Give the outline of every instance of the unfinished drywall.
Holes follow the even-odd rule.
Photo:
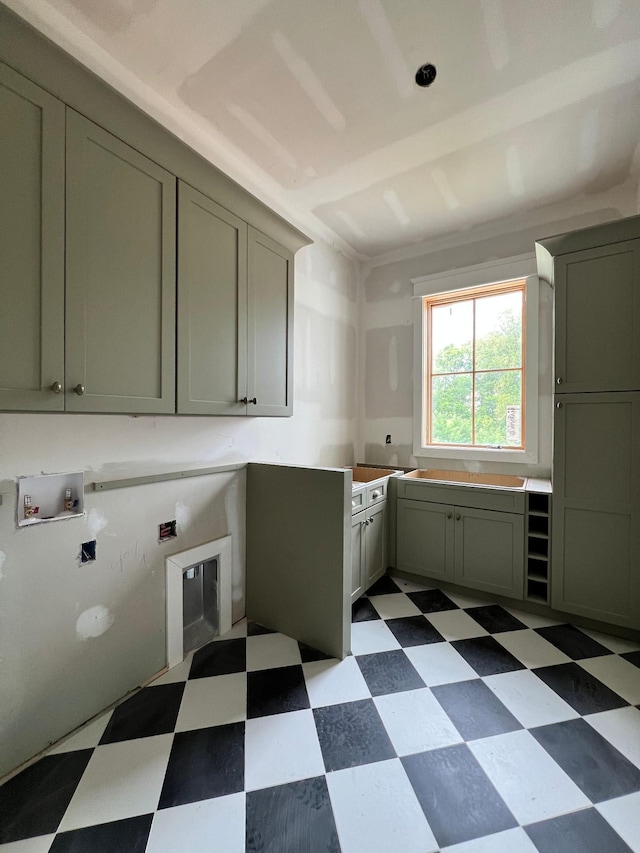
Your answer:
[[[140,473],[252,460],[346,466],[354,461],[356,368],[357,278],[353,264],[327,246],[315,244],[300,251],[296,257],[294,336],[295,358],[294,409],[293,418],[245,418],[0,414],[0,753],[0,777],[158,672],[165,664],[165,557],[230,533],[233,538],[233,619],[244,614],[245,470],[104,491],[86,490],[85,517],[16,529],[16,478],[27,475],[84,470],[87,480],[117,478]],[[178,522],[178,539],[158,543],[158,524],[175,518]],[[80,563],[81,543],[96,538],[96,562]]]
[[[635,184],[631,181],[606,194],[576,198],[571,203],[531,212],[517,220],[489,223],[479,232],[453,234],[440,241],[417,246],[409,252],[393,254],[364,266],[363,279],[360,354],[364,377],[359,434],[358,458],[372,464],[409,467],[429,467],[428,457],[413,456],[413,406],[414,388],[413,341],[414,337],[413,290],[411,279],[495,260],[533,252],[536,239],[631,215],[636,212]],[[551,472],[552,370],[552,291],[546,284],[540,287],[538,380],[539,395],[538,440],[538,460],[536,464],[521,465],[473,462],[473,470],[549,477]],[[438,458],[438,466],[458,470],[465,467],[463,461]],[[389,434],[392,443],[385,443]]]

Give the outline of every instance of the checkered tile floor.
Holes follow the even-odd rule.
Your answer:
[[[162,853],[218,851],[222,853],[436,853],[640,853],[640,646],[495,605],[385,577],[354,607],[351,657],[337,663],[287,637],[244,622],[63,743],[0,789],[0,853]]]

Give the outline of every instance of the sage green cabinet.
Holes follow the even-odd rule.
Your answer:
[[[402,571],[518,599],[523,599],[524,553],[524,519],[520,514],[405,499],[398,499],[397,504],[397,568]]]
[[[66,240],[66,411],[171,413],[175,411],[175,234],[176,196],[175,177],[126,144],[72,110],[67,109]]]
[[[555,368],[557,393],[640,390],[640,238],[564,254],[554,259],[553,274],[555,293]]]
[[[351,598],[352,602],[362,595],[386,571],[386,502],[383,501],[355,514],[352,520],[352,579]]]
[[[178,236],[178,337],[177,413],[195,414],[272,416],[292,414],[293,304],[293,254],[187,184],[179,181]]]
[[[640,621],[640,391],[564,395],[557,399],[554,422],[554,461],[552,606],[559,610],[637,629]]]
[[[62,411],[64,406],[64,233],[65,108],[62,103],[0,62],[0,248],[2,308],[0,312],[0,410]]]

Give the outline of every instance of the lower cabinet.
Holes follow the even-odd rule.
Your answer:
[[[437,580],[442,580],[516,599],[523,599],[524,551],[524,517],[519,514],[404,499],[397,501],[397,569]]]
[[[352,561],[352,577],[351,598],[352,602],[361,596],[386,571],[386,502],[381,503],[360,511],[353,516],[352,523],[351,553]]]

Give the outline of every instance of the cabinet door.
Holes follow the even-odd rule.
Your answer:
[[[384,502],[364,511],[368,523],[365,529],[365,552],[363,572],[365,592],[386,570],[386,505]]]
[[[364,544],[366,527],[365,518],[365,512],[363,511],[353,516],[352,522],[351,543],[351,601],[353,602],[359,598],[365,591],[363,574],[364,558]]]
[[[247,224],[183,182],[179,182],[178,235],[177,398],[177,413],[224,415],[244,415],[248,406],[238,401],[246,397],[247,263]]]
[[[257,402],[249,404],[248,414],[268,416],[288,416],[292,415],[293,391],[293,315],[294,301],[293,278],[293,254],[274,241],[250,227],[248,238],[248,363],[247,388],[248,398]]]
[[[168,413],[175,411],[175,178],[138,152],[68,108],[67,113],[67,182],[66,409],[71,411]]]
[[[397,504],[397,569],[415,574],[442,580],[453,581],[453,558],[454,536],[453,506],[405,499],[398,499]]]
[[[2,309],[0,313],[0,409],[58,411],[65,407],[62,390],[64,359],[64,105],[5,65],[0,63],[0,246]]]
[[[524,573],[524,519],[521,515],[477,509],[455,507],[455,582],[461,585],[519,599],[523,599]]]
[[[560,393],[595,391],[640,390],[640,238],[561,256],[554,260],[556,390]]]
[[[636,629],[640,628],[640,416],[640,392],[563,395],[560,408],[555,409],[554,473],[552,563],[552,606],[557,609]]]

